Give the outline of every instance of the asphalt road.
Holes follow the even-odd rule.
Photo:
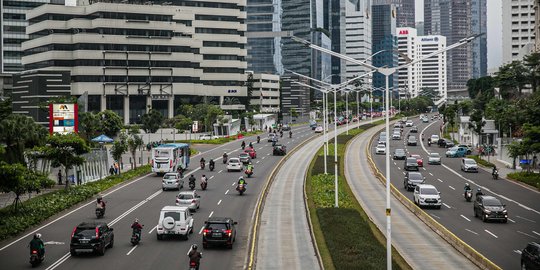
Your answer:
[[[419,154],[423,157],[425,166],[419,170],[426,178],[426,183],[434,185],[441,193],[443,204],[442,209],[426,209],[424,210],[457,236],[493,262],[504,269],[520,269],[520,253],[527,243],[533,241],[540,241],[540,193],[534,190],[503,179],[497,180],[492,180],[491,173],[481,169],[476,173],[465,173],[460,170],[461,158],[444,158],[445,149],[434,145],[429,147],[420,140],[418,146],[406,146],[405,140],[410,128],[405,127],[402,140],[391,140],[390,151],[391,155],[396,148],[403,148],[410,154]],[[496,222],[485,223],[474,217],[473,208],[473,202],[466,202],[463,196],[463,187],[467,181],[475,191],[479,186],[486,195],[492,195],[500,199],[507,207],[509,218],[508,224]],[[391,165],[391,181],[400,191],[412,200],[413,193],[405,190],[403,186],[404,175],[403,160],[392,160]],[[433,134],[439,134],[439,128],[443,121],[437,121],[424,124],[418,119],[412,119],[426,139]],[[441,165],[427,165],[427,151],[439,152],[443,156]],[[384,173],[384,155],[375,155],[375,145],[372,143],[372,152],[375,162],[380,170]],[[416,133],[417,139],[421,133]]]
[[[69,255],[69,243],[72,230],[79,223],[85,221],[97,221],[94,212],[94,200],[90,200],[74,209],[58,215],[36,229],[43,235],[44,242],[56,242],[46,246],[46,259],[39,268],[48,270],[59,269],[175,269],[188,268],[188,257],[186,256],[191,244],[195,243],[202,247],[202,237],[200,233],[205,220],[210,216],[230,217],[238,222],[236,242],[232,250],[222,248],[204,249],[200,269],[239,269],[244,267],[248,236],[252,221],[252,216],[256,200],[269,174],[281,157],[271,155],[271,143],[265,142],[266,135],[262,135],[260,144],[254,144],[258,156],[253,161],[255,175],[251,178],[246,178],[248,183],[247,193],[240,197],[235,189],[236,180],[244,173],[227,171],[220,158],[226,150],[232,158],[240,153],[239,141],[216,147],[202,154],[206,160],[213,157],[216,161],[216,169],[211,173],[207,166],[203,173],[195,166],[202,155],[193,156],[192,164],[187,173],[193,173],[197,179],[197,190],[201,198],[201,207],[194,215],[194,231],[189,240],[174,239],[157,241],[155,234],[155,229],[161,207],[174,204],[177,191],[161,191],[161,178],[151,174],[127,183],[104,194],[104,199],[108,202],[105,217],[99,221],[107,222],[114,229],[115,241],[114,247],[108,250],[103,257],[96,255],[84,255],[73,257]],[[30,268],[28,244],[34,231],[30,231],[27,235],[5,241],[0,244],[0,260],[2,269],[21,269]],[[313,135],[313,131],[305,126],[293,128],[293,139],[284,138],[279,141],[290,149]],[[145,225],[141,243],[134,247],[130,244],[131,229],[130,225],[136,217]],[[208,189],[204,191],[199,190],[200,176],[204,173],[209,179]],[[187,174],[186,181],[183,191],[187,189]],[[253,136],[245,140],[256,140]]]

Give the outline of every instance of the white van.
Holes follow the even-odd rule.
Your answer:
[[[165,235],[169,235],[174,236],[179,235],[183,237],[187,240],[189,234],[193,233],[193,225],[194,221],[190,211],[189,211],[188,207],[178,206],[166,206],[161,209],[158,223],[156,231],[157,237],[158,240],[162,240]]]

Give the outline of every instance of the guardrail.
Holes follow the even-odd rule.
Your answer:
[[[391,183],[391,192],[395,198],[401,202],[406,207],[429,227],[457,250],[481,269],[493,269],[500,270],[501,268],[477,251],[451,232],[441,224],[435,220],[403,194],[397,190],[397,188]],[[370,167],[378,180],[386,187],[386,179],[384,175],[376,166],[372,158],[370,148],[376,134],[375,133],[369,140],[368,146],[365,149]]]

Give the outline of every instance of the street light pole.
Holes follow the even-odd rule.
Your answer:
[[[327,167],[327,162],[328,146],[326,138],[327,136],[327,109],[328,106],[327,101],[327,93],[323,92],[323,133],[323,139],[324,143],[323,147],[324,155],[324,174],[326,175],[328,174]]]
[[[335,118],[337,115],[337,108],[336,103],[337,89],[335,89],[334,92],[334,165],[335,185],[335,208],[339,208],[338,199],[338,174],[337,145],[337,122]]]

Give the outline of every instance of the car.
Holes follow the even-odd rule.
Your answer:
[[[380,137],[378,141],[378,144],[381,144],[386,145],[386,136],[382,136],[384,137]]]
[[[407,140],[407,145],[410,146],[416,146],[417,144],[417,140],[415,136],[410,135]]]
[[[291,126],[287,124],[283,124],[281,129],[284,131],[290,131],[291,130]]]
[[[273,153],[274,157],[276,155],[282,155],[282,156],[286,155],[286,146],[284,145],[278,144],[280,145],[275,145],[273,149]]]
[[[438,209],[440,209],[442,204],[442,199],[441,201],[440,193],[433,185],[423,184],[419,184],[414,188],[413,199],[414,203],[420,207],[425,206],[433,206]]]
[[[453,141],[443,138],[440,138],[437,142],[437,143],[439,147],[448,148],[454,147],[455,143],[454,145]]]
[[[313,130],[315,130],[317,126],[317,122],[314,120],[310,120],[309,123],[310,128]]]
[[[251,159],[256,159],[257,155],[257,154],[254,148],[247,148],[249,149],[245,149],[244,152],[248,154]]]
[[[461,170],[465,172],[478,172],[478,166],[475,160],[470,158],[463,158],[461,164]]]
[[[419,184],[423,184],[425,181],[425,177],[419,172],[406,172],[404,179],[404,188],[409,191],[414,190],[415,186]]]
[[[439,136],[434,134],[430,137],[432,143],[434,143],[438,142],[439,138]]]
[[[175,202],[176,206],[182,206],[186,207],[191,211],[195,211],[200,208],[200,197],[195,190],[190,190],[192,191],[183,191],[179,193],[176,197]]]
[[[112,248],[114,244],[114,235],[113,228],[111,228],[104,222],[82,222],[73,229],[70,242],[70,253],[73,257],[79,253],[96,253],[102,256],[104,255],[107,248]]]
[[[405,159],[404,166],[404,170],[407,171],[414,170],[419,171],[418,162],[417,164],[417,159],[413,157],[409,157]]]
[[[397,129],[395,128],[400,129],[401,128],[401,124],[398,122],[393,125],[394,129]]]
[[[428,123],[429,122],[429,118],[426,116],[422,118],[422,122],[424,123]]]
[[[156,229],[157,240],[162,240],[166,236],[179,236],[185,238],[187,241],[189,234],[193,233],[193,225],[194,221],[191,212],[188,207],[182,206],[166,206],[161,209],[158,223]]]
[[[205,223],[203,231],[203,248],[207,248],[211,245],[225,245],[227,248],[232,249],[236,238],[236,228],[237,222],[231,218],[227,217],[210,217]]]
[[[392,139],[395,140],[400,140],[401,138],[401,133],[399,132],[394,131],[393,136],[392,134]]]
[[[269,133],[268,137],[267,142],[272,142],[275,137],[277,140],[277,134],[271,133]]]
[[[445,152],[445,156],[448,157],[463,157],[466,155],[467,151],[466,149],[461,147],[456,147],[456,146],[449,149]]]
[[[478,196],[474,202],[473,210],[475,217],[479,217],[484,222],[491,220],[499,220],[507,224],[508,216],[507,210],[506,205],[502,204],[498,199],[492,196],[485,195]]]
[[[535,242],[531,242],[527,244],[527,246],[522,250],[521,255],[521,269],[540,269],[540,244],[539,244]]]
[[[405,127],[412,127],[414,123],[413,122],[412,120],[407,120],[405,124]]]
[[[209,134],[204,134],[200,135],[198,139],[201,140],[209,140],[216,139],[220,138],[218,136],[214,136]]]
[[[433,153],[429,153],[428,158],[428,164],[437,165],[441,165],[441,158],[440,154],[436,152],[431,152]]]
[[[384,144],[378,144],[376,147],[376,151],[375,149],[376,154],[386,154],[386,145]]]
[[[407,156],[405,150],[403,149],[396,149],[394,150],[393,159],[396,160],[401,160],[406,159]]]
[[[423,160],[421,156],[417,154],[412,154],[409,156],[417,159],[417,163],[419,167],[423,167]]]
[[[227,170],[228,172],[233,171],[242,171],[243,169],[243,164],[240,160],[239,158],[230,158],[228,161],[227,166]]]
[[[251,160],[250,156],[249,154],[244,152],[245,153],[240,153],[238,158],[239,158],[242,163],[245,164],[249,164]]]
[[[473,149],[471,145],[467,145],[461,144],[456,146],[464,148],[466,149],[466,154],[469,155],[471,154]]]
[[[163,178],[162,181],[162,190],[164,191],[170,189],[174,189],[179,190],[184,187],[183,186],[184,182],[181,178],[180,174],[178,173],[166,173]]]
[[[412,133],[418,133],[418,127],[416,126],[412,126],[409,132]]]
[[[315,133],[322,133],[323,131],[323,127],[321,126],[317,126],[315,129]]]

